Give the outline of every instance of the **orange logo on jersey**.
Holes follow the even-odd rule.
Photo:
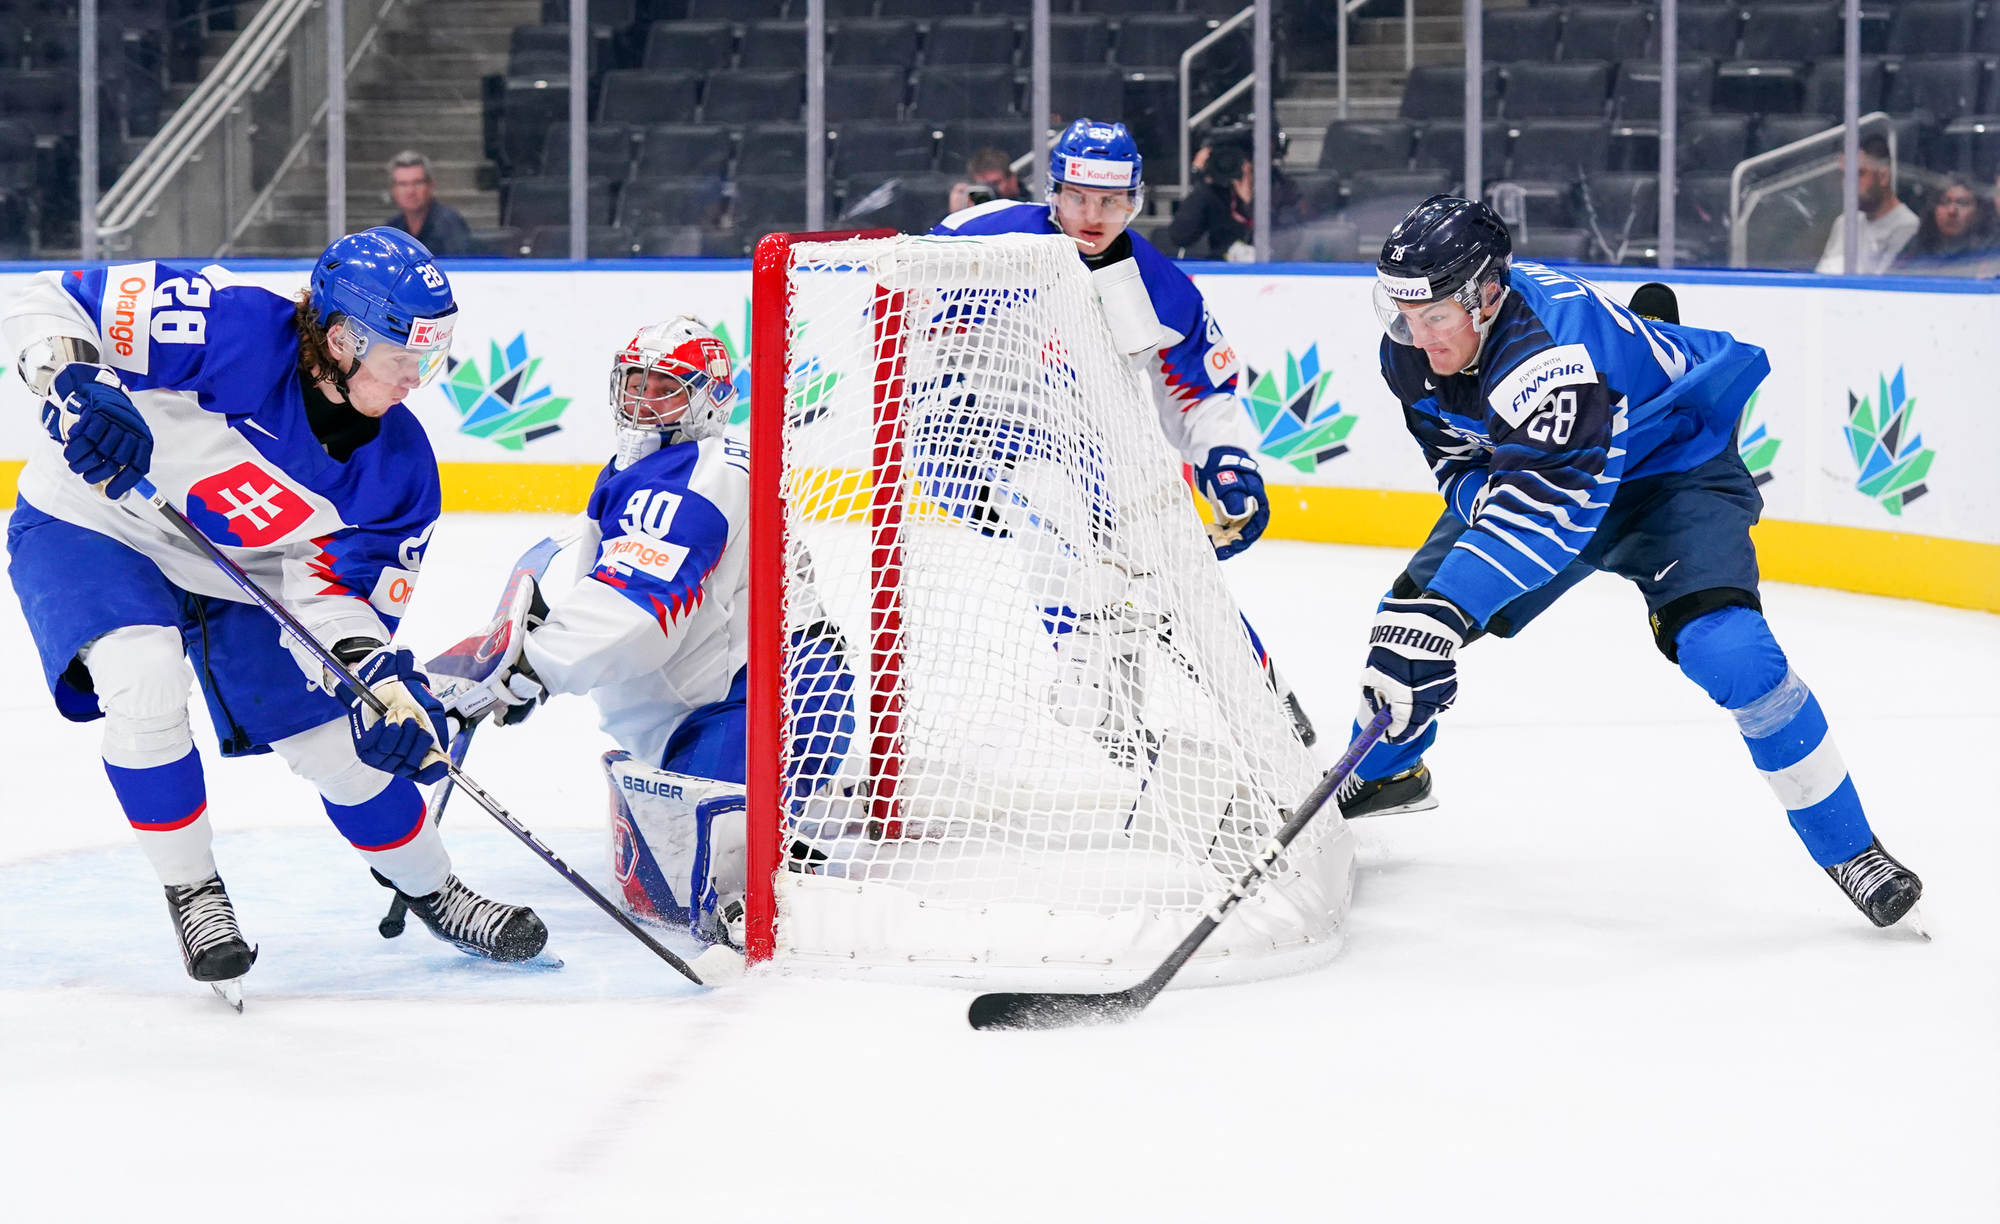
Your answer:
[[[239,547],[259,547],[278,542],[311,519],[314,509],[297,493],[252,461],[244,461],[221,473],[202,480],[190,488],[188,498],[190,517],[218,542]]]

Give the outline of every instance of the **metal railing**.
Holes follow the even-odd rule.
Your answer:
[[[1191,114],[1192,70],[1195,61],[1228,35],[1254,19],[1256,10],[1254,5],[1245,7],[1224,21],[1214,30],[1191,45],[1180,57],[1178,72],[1179,188],[1182,198],[1186,196],[1191,187],[1192,133],[1195,128],[1206,123],[1225,106],[1254,86],[1254,73],[1247,75],[1233,84],[1198,113]]]
[[[1840,171],[1848,130],[1843,123],[1740,161],[1730,175],[1730,266],[1751,267],[1751,218],[1760,205],[1797,191]],[[1893,184],[1898,158],[1897,134],[1888,114],[1877,110],[1857,118],[1856,134],[1878,131],[1886,136]],[[1800,229],[1793,219],[1779,228],[1786,234],[1796,235]],[[1773,261],[1760,255],[1760,267]]]

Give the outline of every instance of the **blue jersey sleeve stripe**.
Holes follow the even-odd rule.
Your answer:
[[[1489,500],[1481,515],[1481,522],[1485,523],[1490,519],[1541,535],[1572,556],[1579,555],[1579,549],[1571,546],[1552,528],[1532,518],[1504,508]]]

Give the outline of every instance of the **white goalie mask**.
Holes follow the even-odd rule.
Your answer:
[[[694,316],[686,315],[644,327],[614,356],[610,385],[614,424],[618,437],[617,466],[623,468],[664,445],[718,436],[728,424],[735,404],[731,357],[722,341]]]

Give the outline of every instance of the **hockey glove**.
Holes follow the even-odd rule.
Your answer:
[[[1370,650],[1362,678],[1363,698],[1370,711],[1391,710],[1393,717],[1384,739],[1391,743],[1405,743],[1417,737],[1435,716],[1451,706],[1457,694],[1455,655],[1473,631],[1468,615],[1445,598],[1428,592],[1413,599],[1388,598],[1382,603],[1370,635]]]
[[[427,662],[426,670],[436,681],[433,691],[446,710],[463,724],[470,724],[490,715],[501,725],[514,725],[525,720],[548,694],[523,654],[526,636],[546,621],[549,611],[532,576],[522,575],[509,594],[507,608],[480,633],[462,640]]]
[[[1221,446],[1212,449],[1197,473],[1198,488],[1211,505],[1215,521],[1208,529],[1217,559],[1225,559],[1245,550],[1260,537],[1268,523],[1269,509],[1263,481],[1256,462],[1247,452],[1235,447]]]
[[[356,676],[389,710],[387,718],[379,717],[359,695],[343,686],[357,758],[371,767],[427,785],[441,780],[449,770],[442,748],[449,741],[450,733],[444,708],[429,689],[427,676],[417,668],[411,651],[378,645],[354,670]]]
[[[106,496],[116,501],[148,474],[153,450],[153,433],[132,402],[114,371],[104,366],[75,362],[58,371],[42,411],[43,426],[54,440],[65,443],[63,456],[69,468],[90,485],[101,485]]]

